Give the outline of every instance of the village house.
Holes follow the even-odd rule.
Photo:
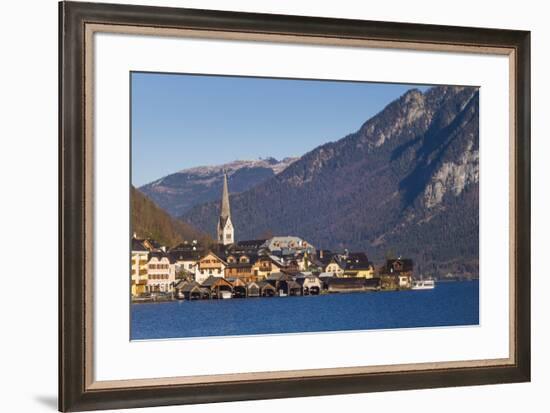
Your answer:
[[[173,291],[173,287],[175,283],[175,269],[173,265],[171,265],[168,255],[160,250],[156,252],[150,252],[147,267],[148,277],[146,289],[150,293],[155,292],[168,293]]]
[[[384,265],[379,268],[379,277],[381,281],[381,289],[384,290],[410,289],[412,287],[413,275],[413,261],[410,259],[405,259],[399,258],[397,259],[388,259]]]
[[[338,275],[344,272],[339,262],[339,258],[338,254],[333,253],[329,250],[320,249],[316,251],[316,255],[313,260],[313,266],[317,268],[319,272],[324,273],[330,273],[334,276]]]
[[[257,278],[257,280],[263,280],[267,278],[272,272],[280,272],[283,266],[278,260],[274,260],[270,257],[266,255],[258,257],[255,261],[252,267],[252,271]]]
[[[194,275],[194,268],[200,258],[200,252],[196,250],[178,249],[173,249],[168,252],[169,259],[173,263],[175,270],[176,278],[181,277]]]
[[[341,263],[337,255],[333,255],[326,265],[323,270],[323,272],[332,274],[335,276],[339,276],[343,275],[344,271],[343,265]]]
[[[296,274],[300,272],[301,271],[300,266],[300,262],[298,259],[290,258],[286,259],[284,265],[281,270],[282,271],[289,274]]]
[[[217,255],[210,251],[205,255],[198,260],[194,267],[195,281],[202,284],[202,282],[208,278],[209,276],[213,276],[223,278],[225,275],[225,268],[227,267],[227,263],[221,258]]]
[[[148,278],[147,265],[149,252],[140,240],[133,237],[131,247],[131,294],[133,298],[143,294],[147,291],[146,287]]]
[[[316,276],[311,273],[300,273],[294,280],[301,286],[302,290],[302,295],[317,295],[321,293],[322,287],[322,281]]]
[[[255,261],[256,257],[254,256],[243,254],[241,255],[232,254],[228,255],[226,260],[227,264],[225,271],[225,278],[236,278],[240,279],[246,283],[252,281],[257,281],[257,274],[254,274],[253,267],[254,263],[251,261]]]
[[[413,273],[413,263],[412,259],[406,259],[398,258],[396,259],[390,259],[386,261],[386,269],[385,267],[386,274],[393,275],[397,276],[398,280],[398,287],[401,289],[409,289],[412,287]]]
[[[365,253],[351,253],[346,256],[343,260],[344,266],[344,271],[338,276],[345,277],[349,277],[362,278],[369,279],[374,277],[374,269],[373,265],[369,262],[367,257]]]

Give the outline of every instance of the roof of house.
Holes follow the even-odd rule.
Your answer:
[[[267,280],[277,281],[284,280],[291,280],[292,278],[291,276],[285,273],[279,272],[272,272],[267,278]]]
[[[266,242],[268,240],[264,239],[255,239],[253,240],[246,240],[238,241],[235,245],[235,247],[252,248],[260,249]]]
[[[260,288],[262,289],[267,288],[275,290],[275,287],[271,284],[268,282],[264,280],[257,283]]]
[[[249,259],[250,264],[253,264],[258,259],[258,255],[254,253],[228,253],[226,257],[226,261],[229,262],[229,257],[233,257],[237,262],[241,262],[240,261],[243,256]]]
[[[238,278],[233,278],[235,279],[225,279],[228,281],[234,286],[232,287],[240,286],[244,286],[246,285],[242,280]]]
[[[303,286],[306,282],[310,283],[311,282],[315,282],[319,284],[321,284],[322,281],[317,277],[315,276],[307,276],[309,277],[296,278],[295,282],[296,281],[299,284]]]
[[[189,292],[193,290],[193,289],[197,289],[202,290],[200,284],[194,281],[193,281],[186,284],[185,284],[181,290],[184,292]]]
[[[294,274],[295,278],[305,278],[314,276],[312,272],[304,271]]]
[[[388,259],[386,262],[386,269],[389,273],[393,267],[394,268],[395,264],[399,263],[400,262],[402,266],[401,272],[402,271],[412,271],[413,269],[413,260],[411,259],[406,259],[399,258],[395,259]]]
[[[169,258],[175,262],[178,261],[195,261],[199,259],[200,257],[200,253],[199,251],[187,250],[177,250],[173,249],[168,252]]]
[[[182,289],[186,284],[190,283],[189,281],[185,280],[181,280],[177,282],[174,287],[176,289]]]
[[[150,251],[148,255],[148,260],[150,260],[153,258],[160,260],[164,258],[167,258],[170,262],[170,259],[167,253],[161,250],[157,250],[159,251]]]
[[[226,256],[224,252],[211,249],[205,253],[200,257],[200,260],[204,259],[204,258],[210,254],[215,256],[217,258],[224,263],[226,263]]]
[[[314,250],[314,247],[306,241],[298,237],[294,236],[276,236],[266,241],[266,247],[271,251],[291,250],[298,249],[308,248]]]
[[[368,269],[372,266],[367,257],[365,253],[360,252],[358,253],[350,253],[343,261],[345,270],[353,270]]]
[[[284,266],[283,262],[281,261],[280,257],[278,257],[274,255],[269,255],[268,257],[271,259],[272,263],[279,267],[280,267]]]
[[[141,252],[146,252],[149,250],[143,245],[143,241],[140,240],[135,238],[132,238],[132,247],[131,245],[132,251]]]
[[[324,266],[328,265],[331,261],[336,255],[329,250],[317,250],[314,259],[319,263]]]
[[[162,247],[160,243],[152,238],[146,238],[144,241],[148,242],[152,247],[156,249],[160,249]]]
[[[217,277],[212,275],[202,282],[202,287],[211,287],[217,284],[218,283],[222,283],[227,285],[231,285],[229,282],[222,277]]]
[[[291,289],[300,288],[301,288],[301,284],[293,280],[288,280],[287,282],[286,280],[287,288]]]

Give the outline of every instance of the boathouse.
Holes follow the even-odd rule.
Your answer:
[[[223,278],[219,277],[209,276],[201,285],[202,287],[209,290],[211,298],[224,298],[231,297],[233,293],[233,287],[231,283]]]
[[[343,278],[334,277],[328,278],[325,281],[328,292],[335,293],[346,292],[365,291],[366,287],[365,278]]]
[[[279,296],[298,296],[302,295],[302,289],[301,285],[297,282],[293,280],[288,280],[284,279],[286,280],[281,280],[278,284],[277,289]]]
[[[231,284],[233,288],[233,297],[238,298],[246,298],[248,294],[247,293],[247,286],[244,281],[238,278],[230,278],[232,279],[227,279]]]
[[[304,273],[300,273],[295,280],[301,287],[302,291],[302,295],[318,295],[322,289],[322,282],[317,276],[310,274]]]
[[[257,282],[251,282],[246,285],[247,292],[247,297],[259,297],[260,295],[260,287]]]
[[[278,295],[280,296],[293,295],[291,296],[301,295],[301,285],[297,283],[294,279],[290,274],[282,273],[273,273],[266,279],[276,290]]]
[[[210,298],[210,294],[208,290],[201,287],[197,282],[193,281],[194,282],[184,282],[183,286],[181,287],[177,296],[182,298],[186,300],[193,300],[206,299]]]
[[[261,297],[272,297],[276,295],[277,294],[277,290],[276,289],[272,284],[267,281],[262,281],[258,283],[258,285],[260,289],[260,293]]]

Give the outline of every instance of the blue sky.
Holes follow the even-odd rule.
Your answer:
[[[171,74],[143,73],[131,74],[132,96],[132,184],[139,186],[174,172],[195,166],[220,164],[240,159],[253,159],[272,157],[279,159],[289,156],[300,156],[321,144],[339,139],[355,131],[367,120],[409,89],[416,87],[423,91],[429,87],[413,85],[358,82],[343,82]]]

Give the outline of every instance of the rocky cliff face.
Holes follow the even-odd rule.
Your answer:
[[[361,126],[359,130],[337,141],[320,146],[289,165],[284,170],[243,192],[231,195],[232,213],[237,239],[254,238],[266,233],[299,235],[320,248],[366,250],[373,259],[381,260],[390,253],[414,258],[419,272],[441,275],[446,272],[477,273],[478,245],[479,116],[478,111],[478,89],[469,87],[435,87],[422,94],[418,89],[409,91]],[[194,206],[184,214],[183,218],[209,233],[214,233],[218,208],[217,201]],[[229,178],[230,192],[239,191],[236,179]]]
[[[274,176],[282,171],[298,158],[286,158],[280,161],[273,158],[258,160],[241,160],[222,165],[198,167],[184,170],[167,176],[138,188],[145,194],[173,216],[178,216],[185,213],[193,206],[220,199],[224,170],[227,172],[232,181],[232,193],[243,192]]]

